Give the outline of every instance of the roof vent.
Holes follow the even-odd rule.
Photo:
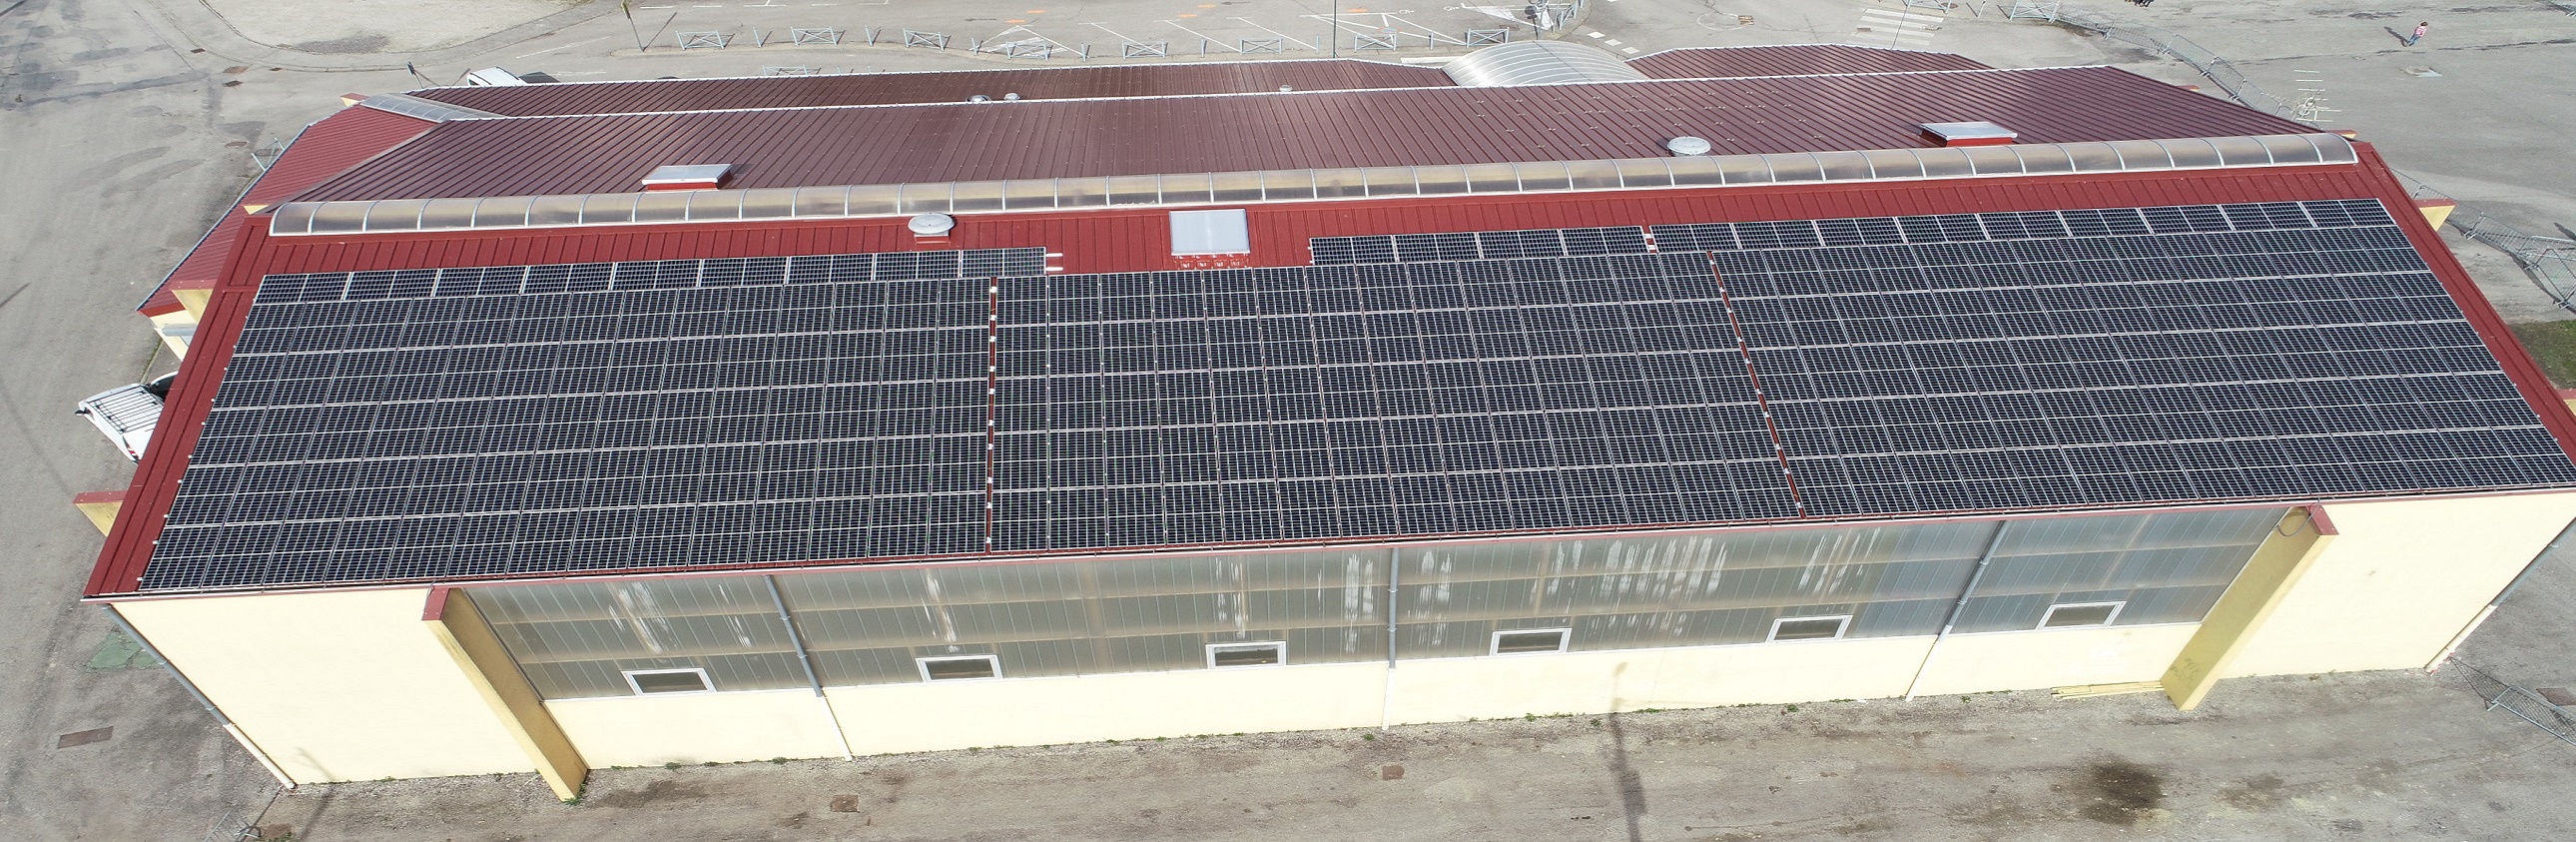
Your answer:
[[[944,236],[955,227],[955,219],[949,215],[940,213],[926,213],[913,216],[908,220],[907,227],[918,236],[927,237]]]
[[[1006,101],[1017,101],[1021,99],[1021,96],[1015,92],[1004,93],[1002,98]]]
[[[991,97],[981,94],[968,96],[967,102],[977,103],[988,102],[992,101]]]
[[[1695,136],[1679,136],[1671,139],[1665,144],[1665,148],[1676,156],[1696,156],[1705,155],[1712,151],[1711,141]]]
[[[717,188],[734,167],[734,164],[702,164],[698,165],[669,165],[657,167],[642,179],[642,185],[646,191],[712,189]]]
[[[1284,84],[1279,86],[1278,91],[1281,92],[1294,92],[1294,85]]]
[[[2018,136],[2016,132],[1992,122],[1983,121],[1920,123],[1923,133],[1939,140],[1944,147],[1995,145],[2013,144]]]

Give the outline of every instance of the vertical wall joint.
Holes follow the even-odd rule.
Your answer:
[[[513,661],[495,632],[466,593],[445,587],[431,590],[423,619],[517,744],[525,751],[538,772],[559,799],[569,801],[579,796],[586,779],[587,765],[545,706],[539,694]]]

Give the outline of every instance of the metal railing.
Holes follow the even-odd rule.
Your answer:
[[[2488,711],[2502,709],[2538,727],[2563,742],[2576,746],[2576,712],[2552,702],[2538,693],[2503,680],[2454,657],[2448,661],[2469,670],[2471,688],[2484,700]]]
[[[2046,20],[2089,31],[2104,37],[2147,49],[2156,55],[2167,56],[2185,63],[2233,99],[2247,106],[2291,119],[2314,122],[2313,114],[2303,117],[2296,106],[2264,91],[2226,59],[2181,35],[2153,27],[2124,24],[2074,10],[2062,8],[2059,3],[2022,1],[2009,8],[2008,17]]]
[[[2563,309],[2576,313],[2576,239],[2541,236],[2527,233],[2479,209],[2461,202],[2411,176],[2399,173],[2414,197],[2447,200],[2455,205],[2445,224],[2464,236],[2505,253],[2526,271],[2535,283]]]

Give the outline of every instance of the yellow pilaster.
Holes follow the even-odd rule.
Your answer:
[[[2291,510],[2262,543],[2163,676],[2161,686],[2178,709],[2191,710],[2200,704],[2247,640],[2253,637],[2310,565],[2332,542],[2335,530],[2317,505]]]
[[[2439,229],[2457,207],[2457,201],[2446,199],[2417,199],[2414,204],[2434,228]]]
[[[500,720],[505,729],[527,754],[540,774],[559,799],[568,801],[578,797],[586,780],[587,765],[517,667],[469,597],[462,590],[438,589],[432,591],[423,618]]]
[[[126,494],[122,491],[107,492],[90,492],[74,495],[73,506],[90,520],[102,534],[110,533],[122,507]]]
[[[192,317],[202,319],[210,302],[212,290],[207,288],[181,288],[172,288],[172,294]]]

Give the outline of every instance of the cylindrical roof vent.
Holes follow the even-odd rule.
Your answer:
[[[1699,156],[1709,154],[1713,148],[1711,142],[1703,138],[1685,135],[1672,138],[1665,144],[1665,148],[1676,156]]]
[[[952,230],[956,222],[950,215],[939,213],[925,213],[913,216],[907,221],[908,228],[917,235],[926,237],[943,235]]]

